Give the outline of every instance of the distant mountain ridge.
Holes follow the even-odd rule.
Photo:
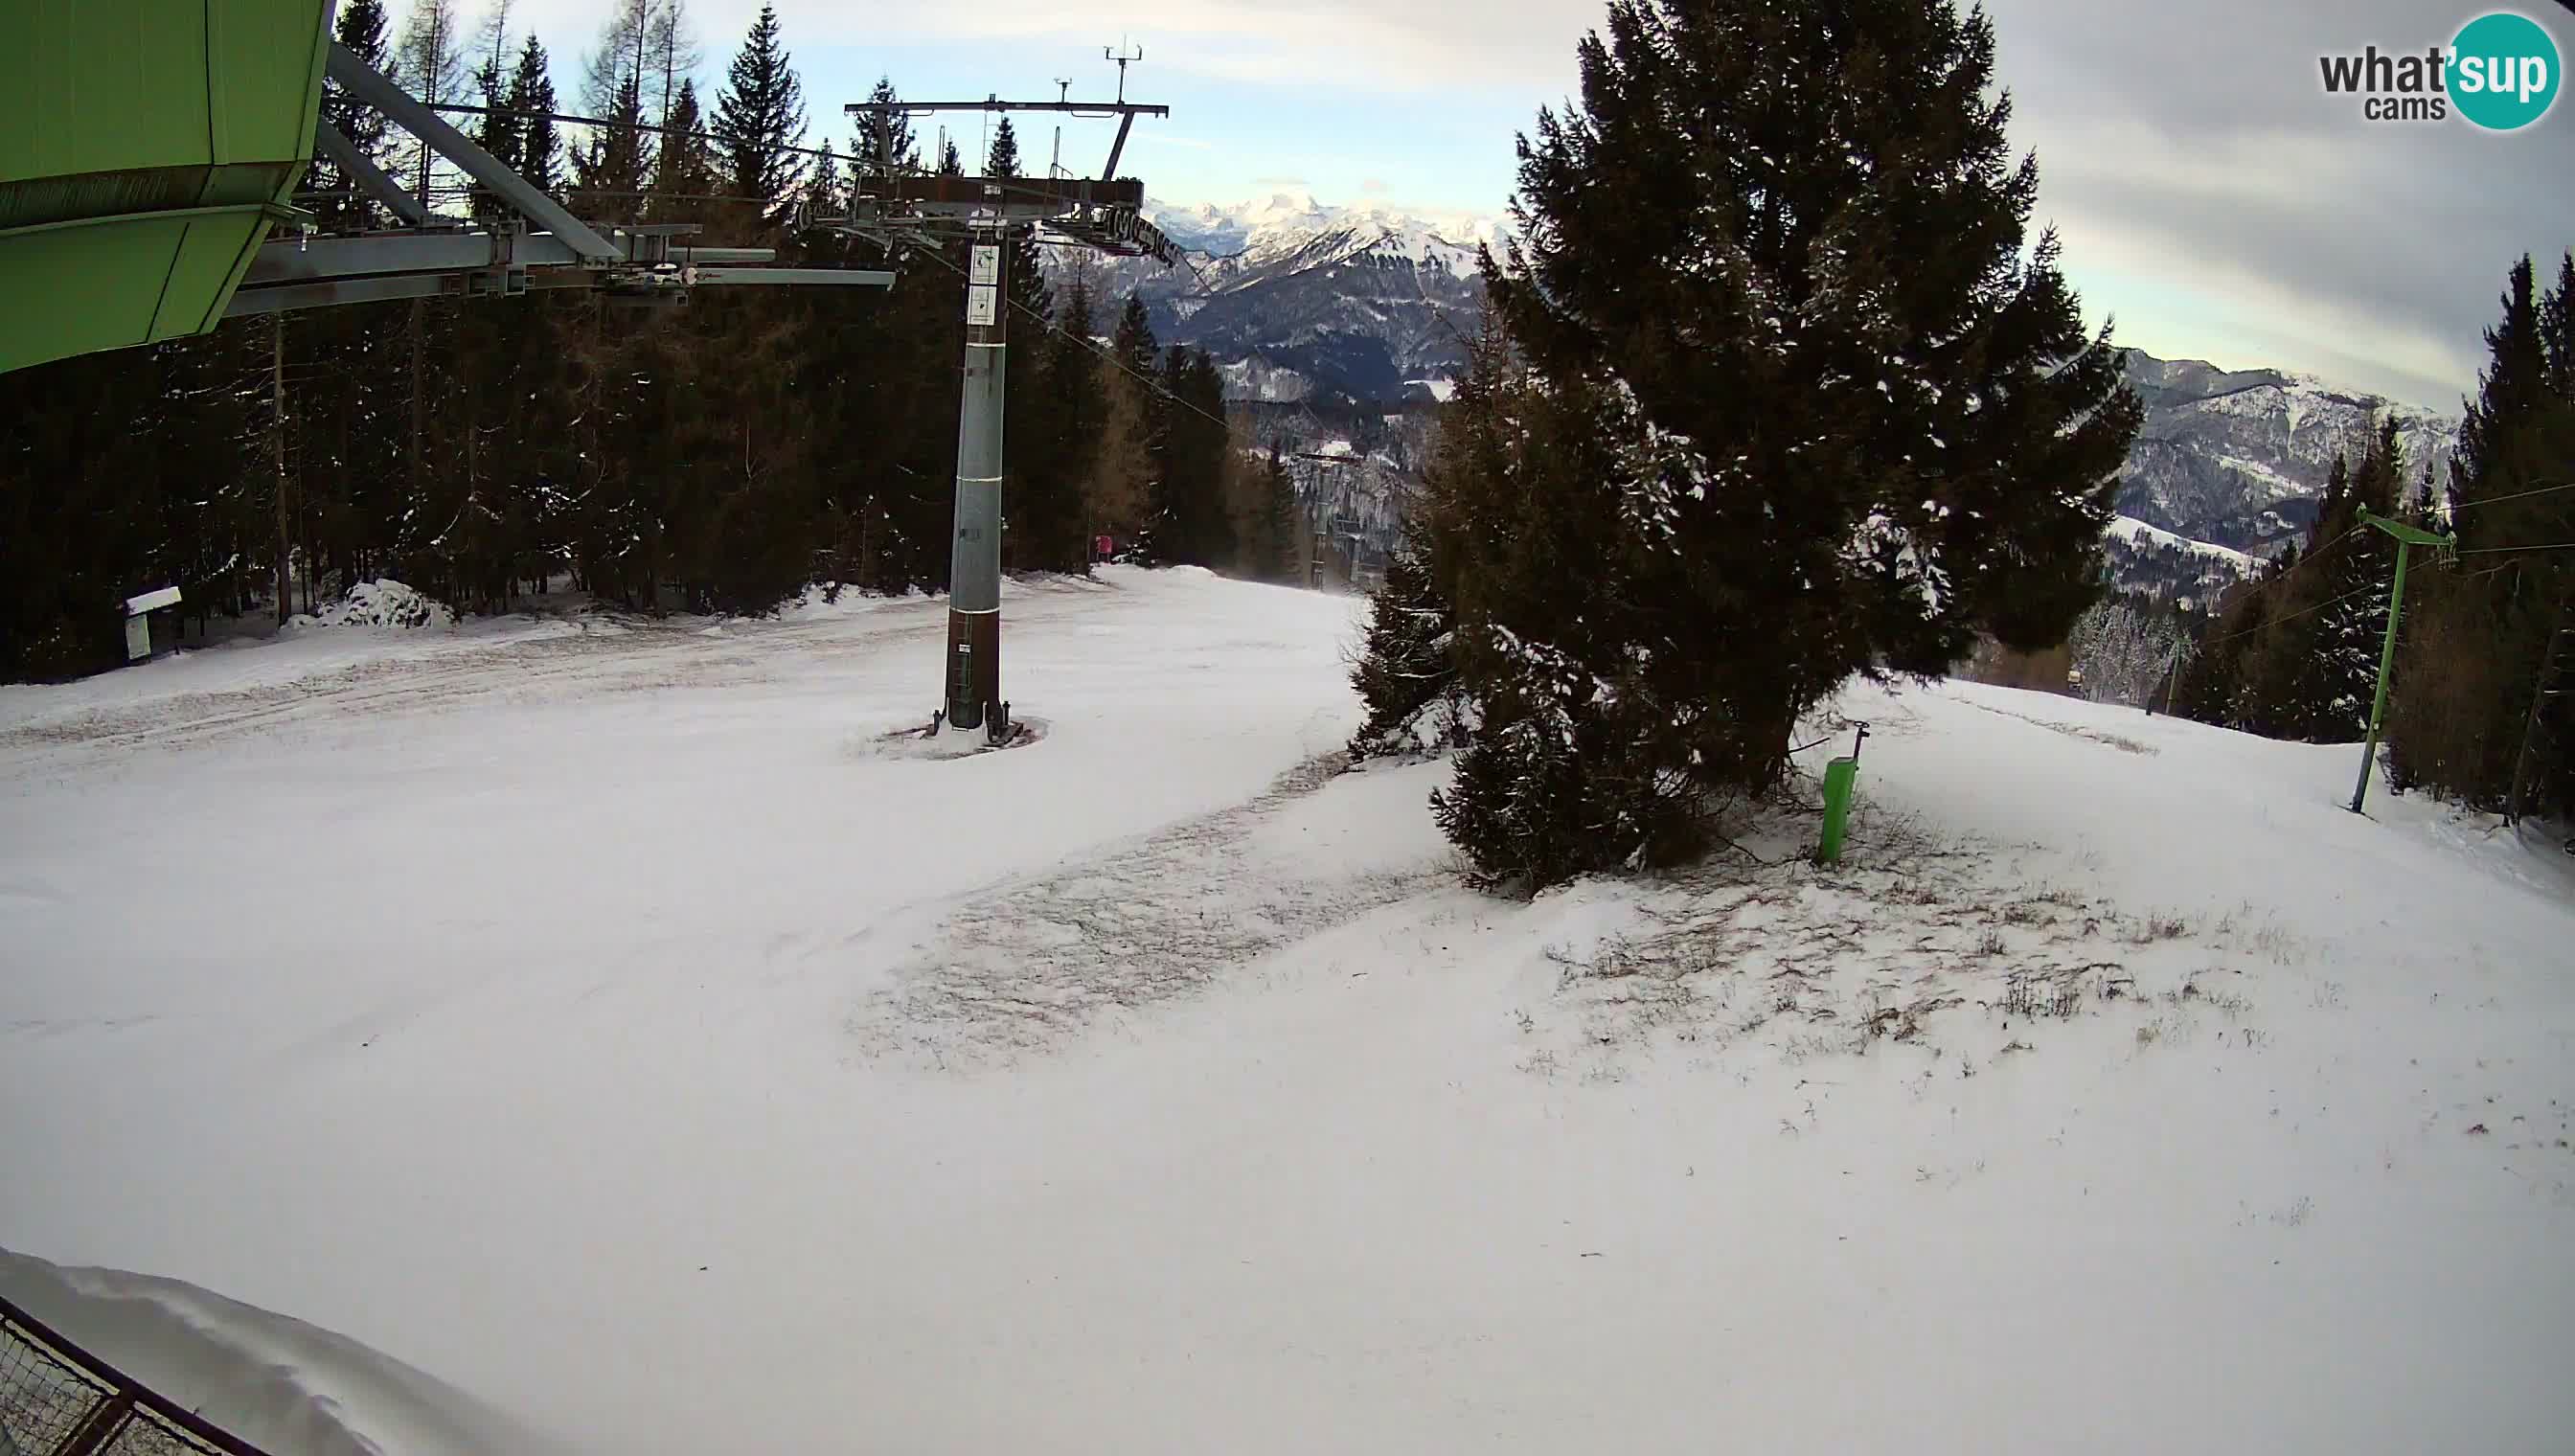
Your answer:
[[[1284,193],[1228,206],[1147,204],[1154,221],[1185,250],[1183,265],[1167,269],[1145,260],[1083,261],[1068,252],[1051,260],[1059,275],[1075,266],[1097,268],[1104,332],[1116,301],[1133,292],[1144,298],[1159,339],[1211,352],[1236,400],[1369,408],[1447,397],[1483,314],[1477,248],[1499,241],[1502,225],[1490,216],[1426,214],[1378,206],[1329,206],[1307,195]],[[2429,468],[2444,487],[2458,435],[2458,417],[2287,371],[2263,368],[2229,370],[2199,359],[2168,360],[2123,349],[2127,376],[2146,404],[2145,422],[2122,477],[2109,549],[2119,583],[2176,595],[2209,595],[2252,571],[2307,531],[2337,451],[2357,459],[2383,416],[2397,420],[2409,492]]]
[[[1167,269],[1146,260],[1117,260],[1103,268],[1099,286],[1111,297],[1141,296],[1160,340],[1206,350],[1216,357],[1235,399],[1337,405],[1393,404],[1409,398],[1443,398],[1464,365],[1465,344],[1480,323],[1482,299],[1475,250],[1498,237],[1494,221],[1470,216],[1430,216],[1377,206],[1328,207],[1305,195],[1278,194],[1228,207],[1147,205],[1153,220],[1185,250],[1182,265]],[[1060,275],[1077,262],[1061,253],[1053,260]]]
[[[2262,369],[2229,371],[2197,360],[2166,361],[2132,349],[2123,351],[2129,377],[2148,407],[2144,424],[2124,472],[2115,507],[2121,516],[2182,538],[2262,559],[2274,555],[2308,530],[2337,452],[2357,462],[2382,418],[2397,422],[2407,491],[2418,490],[2428,467],[2437,491],[2445,488],[2458,441],[2458,417],[2285,371]]]

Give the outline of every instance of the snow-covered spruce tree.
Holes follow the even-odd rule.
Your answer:
[[[1397,754],[1447,746],[1455,728],[1458,676],[1450,651],[1454,617],[1431,583],[1431,545],[1425,524],[1417,517],[1407,521],[1399,547],[1388,559],[1381,585],[1371,596],[1369,620],[1350,681],[1367,708],[1367,718],[1348,745],[1352,759]],[[1424,724],[1424,714],[1444,703],[1452,708],[1445,724]]]
[[[1983,631],[2016,648],[2052,646],[2096,593],[2097,536],[2140,413],[2107,334],[2087,335],[2050,234],[2028,243],[2036,162],[2009,158],[1989,20],[1938,0],[1613,0],[1605,29],[1581,43],[1582,105],[1522,138],[1512,244],[1483,264],[1492,311],[1526,370],[1496,462],[1471,471],[1436,579],[1458,614],[1460,663],[1483,725],[1438,812],[1486,874],[1532,881],[1689,852],[1695,816],[1726,793],[1767,790],[1783,776],[1792,725],[1851,677],[1943,673]],[[1493,582],[1496,561],[1530,576]]]
[[[2330,525],[2320,518],[2311,551],[2339,542],[2331,557],[2317,564],[2318,596],[2291,712],[2288,736],[2319,742],[2349,742],[2365,732],[2384,641],[2396,545],[2385,533],[2359,523],[2361,509],[2383,518],[2395,514],[2403,468],[2396,422],[2385,419],[2351,480],[2346,499]]]

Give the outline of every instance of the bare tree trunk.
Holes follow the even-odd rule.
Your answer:
[[[290,563],[291,549],[290,514],[288,492],[284,366],[284,312],[272,313],[272,438],[275,473],[275,512],[276,532],[275,589],[278,626],[285,626],[293,613],[293,602]]]
[[[423,440],[425,433],[426,399],[424,386],[425,366],[425,300],[416,298],[411,301],[409,324],[410,372],[410,409],[407,484],[413,509],[417,510],[423,497]]]

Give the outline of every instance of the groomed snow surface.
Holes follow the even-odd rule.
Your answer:
[[[1424,806],[1441,764],[1330,771],[1357,710],[1342,680],[1355,602],[1190,574],[1114,571],[1100,583],[1014,586],[1004,650],[1015,710],[1044,728],[1028,747],[940,758],[884,734],[927,719],[945,631],[942,602],[583,632],[481,626],[209,652],[64,688],[0,690],[0,1291],[278,1449],[322,1449],[313,1412],[386,1451],[558,1446],[591,1451],[2546,1451],[2575,1429],[2574,913],[2565,860],[2380,788],[2365,819],[2343,811],[2356,757],[2052,697],[1954,685],[1845,698],[1871,724],[1849,864],[1821,872],[1794,859],[1812,821],[1782,818],[1686,876],[1584,883],[1520,903],[1461,890]],[[210,1349],[152,1353],[176,1319]]]

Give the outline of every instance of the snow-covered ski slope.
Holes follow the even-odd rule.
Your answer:
[[[609,1451],[2559,1451],[2575,1423],[2574,895],[2564,865],[2381,789],[2366,820],[2342,811],[2357,750],[2286,745],[2046,696],[1951,685],[1845,701],[1873,723],[1849,867],[1835,873],[1732,854],[1673,881],[1587,883],[1520,904],[1457,889],[1424,803],[1438,764],[1327,771],[1356,711],[1341,678],[1353,602],[1189,574],[1013,589],[1005,676],[1036,744],[942,762],[879,737],[932,706],[944,603],[843,604],[768,622],[414,638],[392,657],[338,648],[302,677],[238,648],[64,688],[0,690],[0,1244],[41,1259],[164,1275],[336,1331],[573,1447]],[[317,1371],[348,1427],[420,1451],[418,1411],[370,1415],[364,1382]],[[1800,829],[1744,840],[1785,860]]]

